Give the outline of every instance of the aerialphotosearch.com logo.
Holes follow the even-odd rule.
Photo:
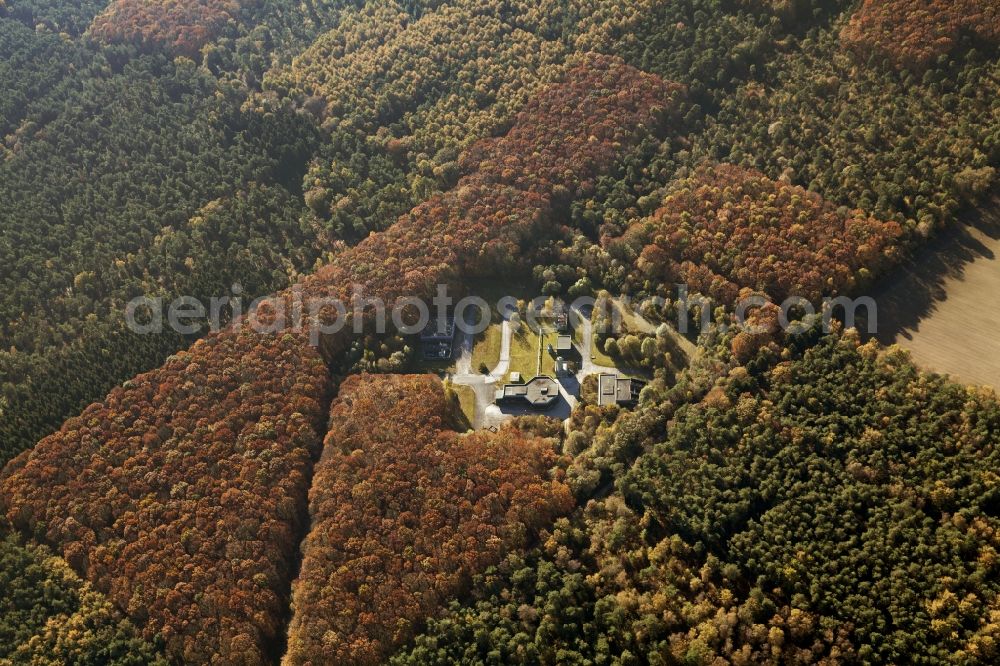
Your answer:
[[[779,305],[756,293],[733,304],[731,319],[715,317],[715,304],[706,296],[689,294],[687,284],[676,285],[677,299],[666,299],[655,295],[637,301],[626,297],[579,297],[568,303],[552,296],[539,296],[529,300],[506,295],[493,303],[473,294],[454,301],[446,284],[437,285],[436,295],[429,300],[414,296],[396,298],[390,307],[380,298],[365,295],[362,285],[355,285],[348,301],[331,297],[306,295],[300,286],[294,286],[282,294],[256,298],[245,306],[241,284],[234,284],[229,295],[201,299],[184,295],[166,303],[163,297],[138,296],[127,304],[125,313],[128,330],[140,335],[160,334],[168,329],[187,336],[245,324],[259,334],[308,333],[311,344],[318,345],[324,336],[342,333],[349,323],[354,334],[397,332],[403,336],[429,332],[444,335],[454,328],[470,336],[484,332],[493,322],[495,316],[525,323],[534,331],[562,313],[573,327],[593,325],[594,333],[617,336],[623,329],[623,311],[644,317],[652,313],[657,321],[675,320],[675,329],[686,336],[694,327],[700,334],[713,329],[724,332],[734,325],[752,333],[764,333],[759,324],[750,323],[752,312],[773,305],[778,306],[778,325],[791,334],[803,332],[817,316],[816,306],[808,299],[792,295]],[[868,334],[877,333],[877,304],[871,297],[823,299],[820,312],[824,331],[832,330],[834,318],[848,328],[855,328],[862,311]]]

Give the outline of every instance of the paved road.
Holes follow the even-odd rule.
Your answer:
[[[472,352],[474,344],[474,337],[471,333],[460,331],[460,351],[456,366],[456,373],[450,378],[454,384],[472,388],[476,396],[475,412],[472,425],[475,430],[499,425],[506,418],[494,404],[497,383],[508,373],[510,364],[511,344],[513,329],[509,319],[505,317],[501,325],[501,347],[498,365],[487,375],[474,373],[472,367]]]
[[[596,364],[593,360],[593,328],[590,316],[590,306],[583,310],[573,307],[573,312],[576,316],[576,323],[580,326],[581,342],[576,346],[581,358],[581,364],[576,376],[577,384],[582,384],[584,378],[592,374],[609,373],[619,373],[616,368]]]
[[[628,307],[631,315],[631,320],[638,333],[656,335],[660,325],[651,322],[646,319],[636,310],[627,305],[619,299],[611,299],[622,312]],[[684,336],[679,333],[676,328],[667,322],[667,326],[675,342],[680,350],[690,359],[693,357],[697,350],[697,346]]]
[[[486,375],[473,372],[472,357],[474,338],[471,334],[460,331],[459,354],[456,364],[456,373],[450,378],[454,384],[471,387],[476,396],[475,414],[472,425],[476,429],[496,427],[518,414],[531,412],[527,410],[508,409],[503,411],[495,403],[495,393],[499,382],[509,373],[513,327],[509,319],[509,312],[501,323],[501,349],[497,365]],[[604,373],[622,374],[618,368],[595,363],[593,359],[593,330],[590,307],[572,309],[582,340],[576,346],[582,360],[576,376],[559,378],[559,389],[562,400],[546,415],[556,418],[567,419],[578,403],[578,397],[581,384],[588,375]],[[658,327],[633,312],[634,323],[640,332],[654,334]],[[682,336],[675,333],[674,337],[685,352],[689,353],[688,348],[693,352],[694,346]]]
[[[501,349],[498,364],[488,375],[472,373],[472,361],[473,335],[461,332],[460,353],[456,366],[456,372],[452,379],[454,384],[471,387],[477,396],[473,427],[479,429],[497,426],[516,415],[520,410],[503,411],[494,404],[497,385],[509,372],[513,328],[507,316],[501,324]],[[573,312],[580,331],[581,342],[576,346],[581,358],[579,370],[575,376],[559,378],[559,388],[562,399],[556,408],[546,414],[553,417],[566,419],[577,404],[580,387],[585,378],[590,375],[603,373],[620,374],[619,368],[594,363],[593,350],[594,339],[590,308],[580,309],[574,307]],[[645,333],[655,333],[657,327],[638,315],[634,315],[635,324]],[[680,343],[691,344],[680,335],[676,335]]]
[[[498,381],[504,377],[508,373],[510,365],[511,347],[513,328],[509,318],[505,317],[501,325],[501,347],[498,365],[489,373],[494,379],[494,381]]]

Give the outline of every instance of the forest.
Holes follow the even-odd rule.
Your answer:
[[[157,646],[143,641],[138,631],[108,599],[79,578],[66,562],[41,545],[23,543],[8,534],[0,543],[0,611],[3,621],[0,625],[0,664],[65,664],[131,666],[153,665],[164,666],[168,663]]]
[[[277,303],[292,296],[288,289],[254,318],[202,339],[157,369],[129,380],[6,466],[0,479],[0,506],[13,526],[59,549],[66,560],[145,628],[146,638],[159,638],[172,658],[188,663],[244,659],[249,663],[266,663],[280,627],[297,535],[307,523],[303,510],[313,461],[320,450],[321,412],[332,382],[319,349],[309,343],[311,320],[300,331],[271,334],[254,329],[254,321],[272,322],[279,316]],[[610,58],[593,58],[577,75],[539,95],[504,138],[484,141],[468,152],[478,166],[449,197],[442,196],[404,216],[385,232],[374,234],[298,285],[305,294],[336,295],[347,301],[351,284],[368,284],[370,294],[391,302],[403,295],[431,293],[435,281],[457,278],[456,267],[482,271],[513,260],[519,243],[549,212],[558,187],[571,199],[635,133],[633,127],[657,120],[680,90]],[[323,349],[332,364],[354,331],[350,327],[324,339]],[[591,92],[602,85],[620,86],[598,96]]]
[[[630,465],[609,496],[592,498],[569,517],[557,521],[531,551],[511,555],[476,578],[470,600],[453,603],[411,647],[392,657],[397,664],[498,663],[767,663],[898,663],[918,655],[927,663],[993,663],[998,656],[996,612],[997,480],[995,472],[1000,405],[992,391],[963,387],[917,371],[901,350],[860,343],[856,336],[810,332],[739,364],[724,345],[713,347],[714,363],[696,369],[662,401],[649,401],[627,419],[601,425],[582,445],[608,453],[613,445]],[[676,407],[679,389],[702,383],[701,398]],[[874,605],[872,599],[892,599],[889,607]]]
[[[507,552],[525,547],[533,532],[573,508],[573,497],[568,487],[549,470],[558,470],[557,440],[513,428],[496,433],[459,434],[454,430],[456,406],[440,380],[433,376],[355,375],[344,382],[331,409],[329,429],[310,493],[311,530],[304,543],[302,571],[295,585],[287,664],[334,662],[346,664],[377,664],[412,637],[415,628],[444,601],[467,590],[471,576],[498,562]]]
[[[622,238],[608,241],[620,253],[635,255],[636,279],[663,285],[686,283],[690,291],[703,293],[719,303],[734,303],[743,288],[765,293],[777,304],[792,296],[816,302],[823,296],[856,292],[869,276],[892,262],[901,228],[894,222],[882,223],[856,210],[845,215],[814,193],[785,184],[774,182],[758,173],[723,164],[701,168],[690,178],[678,180],[663,201],[662,207],[650,218],[638,223]]]
[[[114,269],[162,232],[176,233],[212,201],[239,196],[259,183],[286,200],[276,236],[252,242],[231,235],[240,217],[219,211],[220,243],[269,268],[262,282],[242,285],[248,297],[262,296],[313,270],[339,238],[354,243],[456,181],[458,150],[484,132],[502,130],[528,97],[496,94],[505,85],[528,91],[558,70],[516,60],[528,47],[509,41],[474,54],[443,54],[440,69],[422,72],[431,55],[411,64],[431,91],[412,98],[392,77],[377,81],[357,70],[364,87],[329,90],[352,100],[398,99],[388,127],[348,116],[329,116],[322,93],[334,83],[321,67],[349,37],[369,34],[365,21],[392,9],[374,3],[359,10],[333,2],[309,2],[294,10],[277,2],[246,7],[215,42],[205,44],[195,65],[122,45],[96,49],[84,39],[68,41],[35,26],[69,21],[64,3],[10,0],[0,11],[3,52],[4,85],[28,101],[10,106],[0,191],[5,211],[5,240],[30,250],[4,257],[12,277],[5,281],[0,430],[6,459],[29,446],[122,380],[153,367],[193,340],[171,335],[127,347],[118,323],[126,301],[136,294],[162,290],[164,295],[225,290],[244,276],[196,245],[166,249],[168,258],[196,263],[180,277],[166,264]],[[532,13],[480,8],[477,15],[517,26],[514,34],[621,55],[627,62],[688,86],[694,104],[685,117],[694,127],[684,140],[644,141],[642,150],[625,157],[621,169],[597,182],[595,196],[574,206],[572,225],[594,238],[601,223],[622,227],[603,231],[619,235],[637,210],[649,214],[676,174],[697,167],[705,158],[735,163],[816,191],[836,204],[859,208],[925,236],[963,205],[976,201],[993,180],[996,157],[995,64],[975,49],[952,50],[949,60],[920,79],[878,66],[860,68],[842,51],[829,4],[800,1],[779,9],[691,1],[620,6],[545,4]],[[400,5],[398,30],[385,47],[410,52],[411,24],[436,25],[447,17],[433,4]],[[594,285],[620,289],[620,271],[597,267],[585,277]],[[463,65],[482,89],[448,92],[445,88]],[[80,238],[100,240],[92,257],[60,230],[87,228]],[[364,66],[384,59],[352,49],[336,57]],[[45,243],[23,232],[40,218],[53,233]],[[80,172],[84,163],[95,178],[54,181],[45,174]],[[467,105],[474,94],[476,118],[434,100]],[[140,174],[126,186],[115,169],[119,163]],[[296,69],[304,83],[294,90],[283,84]],[[447,142],[415,144],[417,131]],[[496,76],[478,76],[486,62],[497,62]],[[94,156],[104,154],[108,171],[101,177]],[[837,126],[836,141],[816,142]],[[395,116],[415,114],[411,129]],[[221,279],[206,282],[197,279],[207,270]],[[80,122],[94,127],[80,141]],[[856,127],[872,127],[855,139]],[[171,285],[183,277],[196,284]],[[77,10],[83,22],[88,4]]]
[[[864,295],[991,200],[1000,166],[1000,8],[994,0],[485,0],[173,0],[0,0],[0,664],[116,664],[990,664],[1000,662],[1000,486],[996,471],[1000,408],[995,391],[928,373],[897,346],[885,347],[797,310],[795,330],[780,330],[778,309],[764,306],[737,327],[733,305],[746,296],[808,299]],[[645,381],[635,406],[600,406],[595,377],[587,377],[565,423],[535,415],[474,433],[451,377],[420,361],[413,336],[363,329],[327,333],[321,320],[273,334],[223,313],[224,329],[135,335],[125,324],[126,304],[135,297],[271,297],[255,318],[272,325],[296,294],[351,300],[354,287],[387,302],[485,283],[500,289],[516,282],[549,297],[665,298],[641,312],[648,325],[594,336],[594,364],[613,363]],[[673,300],[678,283],[715,301],[709,312]],[[679,342],[672,321],[714,323]]]
[[[236,0],[184,0],[177,2],[155,4],[126,0],[114,0],[90,25],[88,33],[98,40],[108,44],[125,43],[148,49],[161,49],[177,55],[196,56],[202,47],[219,34],[223,26],[234,19],[241,3]]]
[[[902,0],[887,2],[865,0],[858,12],[853,15],[841,34],[842,43],[863,58],[874,52],[899,67],[921,70],[927,68],[931,61],[949,53],[963,37],[969,36],[986,44],[996,44],[1000,39],[1000,8],[988,0],[961,0],[954,2],[928,2],[924,0]]]
[[[319,451],[329,377],[317,351],[288,336],[267,341],[248,333],[208,337],[170,359],[163,367],[130,380],[5,467],[0,483],[0,505],[12,526],[56,547],[64,559],[141,626],[147,640],[159,640],[175,660],[189,663],[239,659],[261,664],[281,625],[296,545],[294,536],[301,531],[312,459]]]

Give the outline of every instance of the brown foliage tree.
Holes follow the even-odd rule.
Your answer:
[[[439,379],[431,376],[357,376],[346,380],[330,414],[331,426],[309,498],[313,529],[305,541],[302,571],[294,589],[295,615],[291,624],[287,664],[378,664],[413,634],[444,600],[462,591],[473,574],[498,561],[511,549],[525,546],[529,534],[570,510],[574,502],[560,470],[553,478],[548,471],[559,462],[552,443],[509,427],[496,434],[460,435],[450,429],[454,410]]]
[[[970,33],[989,43],[1000,42],[1000,4],[993,0],[866,0],[841,33],[842,44],[862,56],[866,56],[873,51],[887,58],[900,67],[920,69],[927,67],[935,58],[952,50],[963,33]]]
[[[162,367],[126,383],[6,467],[0,483],[0,505],[13,525],[59,548],[65,559],[134,619],[145,624],[146,638],[161,634],[171,655],[187,663],[263,663],[265,645],[275,640],[280,630],[299,521],[304,512],[310,463],[318,451],[328,377],[318,352],[291,336],[263,338],[246,330],[206,338]]]
[[[653,218],[638,225],[627,234],[629,244],[645,244],[637,263],[641,276],[668,284],[678,281],[687,283],[691,291],[706,294],[721,303],[732,304],[743,287],[763,292],[779,303],[791,295],[811,300],[852,290],[865,271],[876,271],[895,255],[895,241],[902,232],[898,224],[881,222],[858,211],[843,212],[804,189],[771,180],[759,173],[727,164],[701,167],[693,176],[676,183]]]
[[[162,48],[174,54],[194,57],[204,45],[216,36],[221,28],[237,14],[243,4],[242,0],[179,0],[172,2],[149,2],[145,0],[115,0],[99,15],[95,18],[89,30],[90,34],[104,43],[127,43],[146,48]]]

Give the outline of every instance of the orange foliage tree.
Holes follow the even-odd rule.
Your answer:
[[[527,104],[508,133],[502,137],[479,141],[462,155],[461,164],[465,174],[454,189],[419,205],[384,232],[373,234],[301,284],[305,294],[349,300],[354,285],[362,286],[365,296],[379,297],[389,304],[402,296],[431,296],[435,285],[508,269],[527,258],[526,246],[553,221],[553,206],[565,203],[592,189],[595,181],[628,146],[680,113],[685,93],[683,87],[637,70],[612,57],[593,55],[566,72],[564,82],[549,86]],[[328,339],[328,348],[338,349],[342,339]]]
[[[182,662],[260,663],[280,630],[297,532],[306,510],[307,483],[318,445],[329,380],[321,355],[310,343],[310,322],[274,333],[254,332],[250,320],[211,336],[157,370],[126,383],[9,465],[0,479],[0,507],[15,526],[59,548],[66,559],[146,629],[147,636],[161,635],[171,656]],[[432,295],[434,284],[513,265],[532,233],[552,219],[553,202],[585,192],[618,155],[676,107],[683,90],[607,57],[595,56],[530,102],[506,137],[478,143],[463,159],[467,174],[454,191],[420,205],[385,232],[373,235],[300,284],[302,295],[349,299],[354,285],[391,305],[399,297]],[[488,467],[466,469],[466,482],[490,487],[492,471],[510,456],[524,458],[498,474],[517,486],[548,455],[513,431],[476,451]],[[498,547],[516,543],[513,525],[534,522],[525,512],[545,516],[563,500],[557,487],[538,505],[502,483],[493,494],[519,508],[493,524]],[[477,437],[451,442],[435,440],[427,446],[444,447],[470,464]],[[352,326],[324,339],[327,359],[333,361],[354,332]],[[457,583],[444,561],[438,591],[451,590]],[[275,298],[291,314],[292,289]],[[272,315],[263,310],[257,321],[266,323]]]
[[[102,404],[95,404],[7,466],[0,484],[0,503],[13,525],[59,547],[70,564],[140,623],[146,623],[146,638],[161,634],[171,655],[187,663],[265,663],[262,647],[279,635],[307,490],[311,462],[319,449],[329,375],[317,352],[287,337],[265,340],[243,333],[206,338],[155,371],[139,376],[113,391]]]
[[[454,409],[439,379],[432,376],[357,376],[347,379],[331,410],[329,431],[310,495],[312,530],[305,541],[302,571],[294,587],[294,615],[290,631],[287,664],[377,664],[413,635],[425,619],[447,599],[462,591],[474,573],[498,562],[509,550],[524,546],[530,534],[573,508],[573,497],[564,482],[553,442],[528,435],[512,427],[496,433],[458,434],[451,429]]]
[[[858,211],[843,212],[802,188],[771,180],[762,174],[731,165],[703,166],[691,177],[678,182],[664,200],[662,208],[627,234],[626,243],[645,245],[638,260],[639,276],[666,284],[685,282],[691,291],[709,295],[718,302],[732,305],[743,288],[764,292],[779,303],[791,295],[811,300],[852,290],[863,271],[877,270],[895,251],[895,241],[902,231],[896,222],[883,223]]]
[[[936,58],[951,51],[964,31],[992,44],[1000,41],[1000,4],[995,0],[866,0],[841,32],[841,39],[845,46],[865,57],[873,50],[902,67],[921,69],[927,66]]]
[[[104,43],[127,43],[146,48],[150,47],[161,48],[178,55],[195,56],[204,44],[213,39],[226,24],[235,17],[243,3],[239,0],[176,0],[172,2],[150,2],[146,0],[114,0],[104,11],[95,18],[89,30],[91,35]]]

